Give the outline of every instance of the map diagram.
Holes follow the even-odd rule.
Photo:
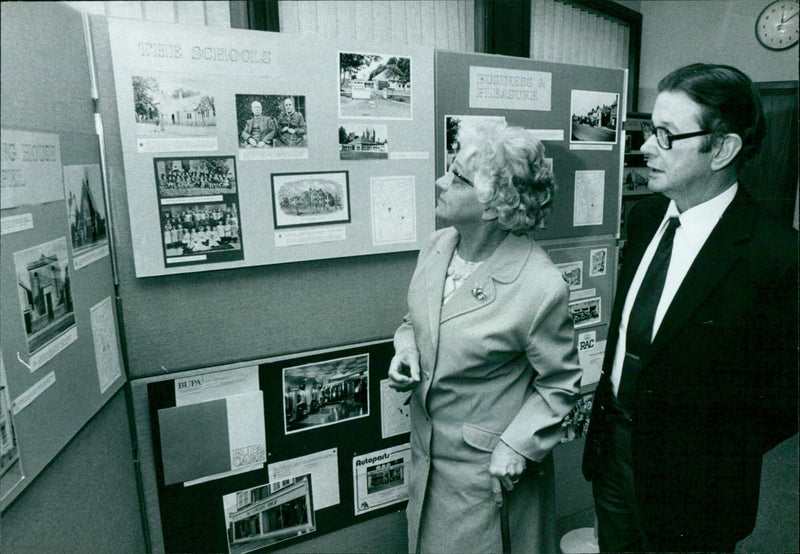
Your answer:
[[[604,179],[604,170],[575,171],[573,226],[601,225],[603,221]]]
[[[371,191],[373,238],[373,245],[411,242],[416,242],[416,227],[415,176],[372,177],[370,185]]]

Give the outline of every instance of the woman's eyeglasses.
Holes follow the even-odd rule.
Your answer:
[[[469,186],[474,188],[474,183],[459,173],[455,168],[451,166],[450,171],[454,177],[458,178],[460,181]]]

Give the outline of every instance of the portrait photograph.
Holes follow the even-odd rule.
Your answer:
[[[389,154],[388,133],[386,124],[361,124],[347,123],[339,126],[339,159],[344,160],[371,159],[388,159]]]
[[[275,229],[350,222],[349,186],[347,170],[333,172],[287,173],[271,174],[273,212]]]
[[[595,91],[571,90],[571,136],[570,140],[572,143],[605,144],[611,145],[616,143],[618,124],[619,108],[618,104],[619,94]]]
[[[235,161],[234,156],[210,156],[208,157],[154,158],[154,165],[155,177],[159,198],[194,197],[200,197],[214,195],[237,194],[237,185]]]
[[[215,96],[208,88],[208,84],[198,79],[178,78],[166,74],[132,75],[132,81],[137,137],[144,138],[174,138],[216,135],[216,117]]]
[[[302,365],[283,369],[284,413],[285,433],[289,434],[369,416],[369,354],[362,354],[353,356]]]
[[[352,52],[339,52],[339,117],[361,119],[412,119],[412,99],[411,58],[402,56]]]
[[[239,149],[254,150],[276,148],[306,148],[308,144],[307,139],[306,110],[306,97],[301,95],[277,94],[235,94],[238,139]]]

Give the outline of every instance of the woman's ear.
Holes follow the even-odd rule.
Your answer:
[[[498,213],[495,207],[488,207],[484,209],[482,215],[482,219],[487,221],[494,220],[498,218]]]

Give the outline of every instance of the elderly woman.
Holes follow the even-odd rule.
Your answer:
[[[458,136],[461,147],[448,172],[438,180],[437,215],[453,226],[436,231],[423,245],[408,293],[409,314],[394,336],[395,355],[389,367],[390,384],[397,390],[410,390],[412,466],[409,479],[408,530],[410,552],[501,552],[504,546],[501,512],[507,516],[512,552],[555,552],[552,449],[562,436],[561,421],[576,401],[581,376],[568,307],[568,287],[542,248],[530,236],[553,200],[553,174],[545,162],[543,145],[524,129],[494,121],[463,128]]]

